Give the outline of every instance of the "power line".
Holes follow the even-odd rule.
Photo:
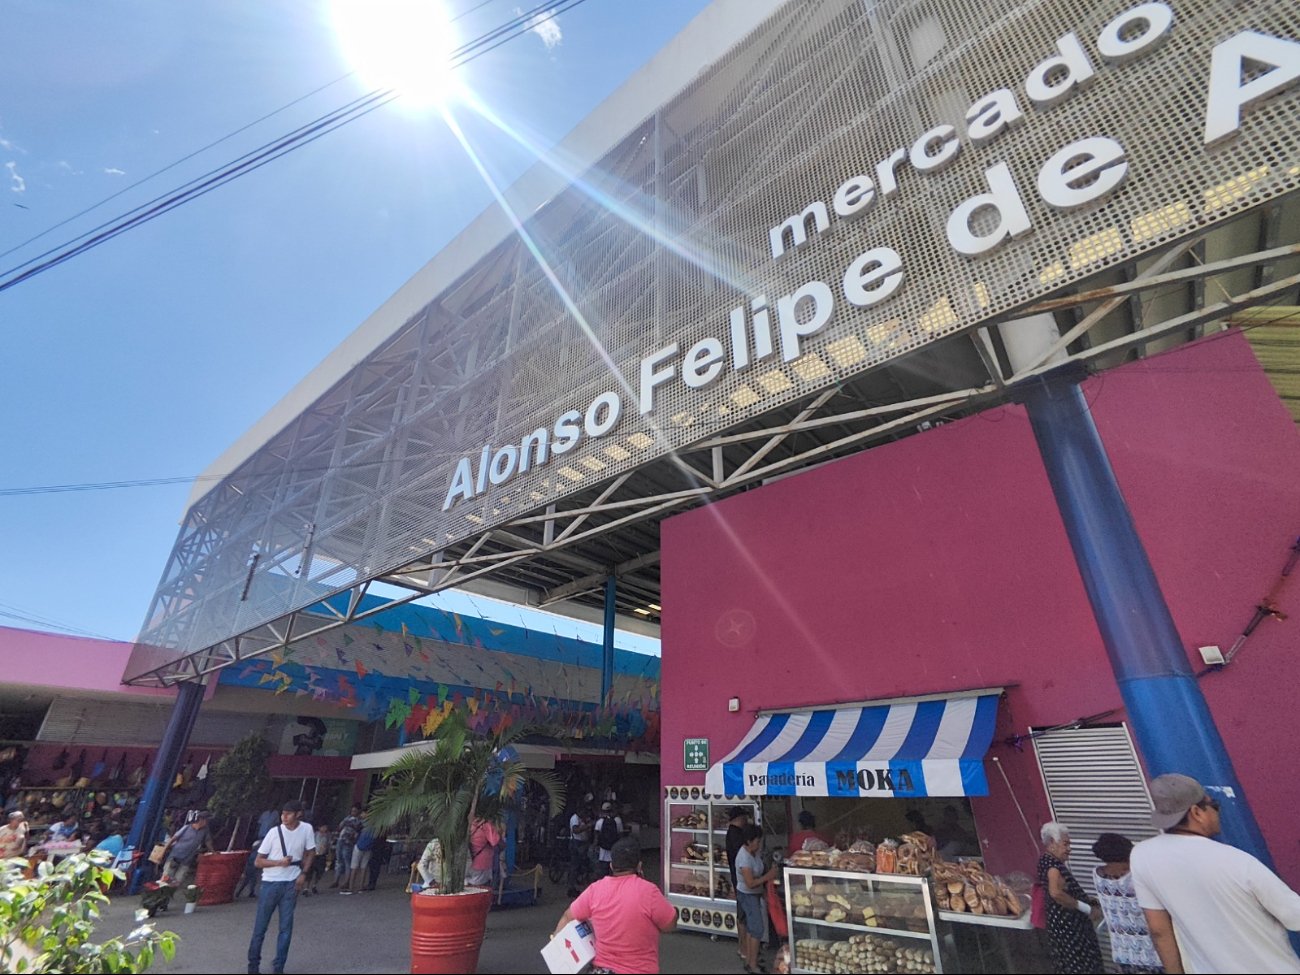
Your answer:
[[[231,475],[218,474],[133,479],[99,482],[81,482],[62,484],[0,488],[0,497],[10,497],[120,489],[127,488],[165,486],[180,484],[219,481]],[[293,467],[292,472],[296,474],[325,474],[333,471],[357,470],[394,464],[398,462],[391,459],[309,467]],[[430,460],[460,456],[460,453],[443,452],[424,456]],[[284,471],[277,470],[247,476],[277,478],[283,476]]]
[[[179,188],[145,203],[60,245],[0,273],[0,291],[5,291],[28,279],[53,268],[129,230],[218,188],[373,111],[399,97],[400,93],[390,88],[380,87],[240,157],[234,161],[195,178]],[[539,25],[581,5],[587,0],[561,0],[553,5],[544,2],[455,49],[451,54],[449,70],[457,68],[532,30]],[[470,10],[478,9],[492,0],[486,0]],[[46,231],[27,243],[45,235]]]
[[[292,100],[276,109],[177,159],[167,165],[115,192],[86,208],[54,224],[32,237],[0,252],[0,258],[8,256],[37,241],[58,229],[90,213],[117,198],[246,131],[280,114],[298,104],[353,76],[355,72],[351,71]],[[474,6],[448,19],[448,23],[454,23],[497,0],[483,0]]]
[[[307,99],[350,77],[355,72],[349,72],[303,95],[212,142],[187,154],[88,207],[56,223],[30,238],[0,253],[0,257],[6,257],[46,236],[55,230],[95,210],[116,198],[173,169],[183,163],[219,145]]]
[[[97,482],[82,482],[22,487],[0,487],[0,498],[49,494],[83,492],[218,481],[232,475],[205,474]],[[393,464],[393,459],[345,464],[338,464],[313,467],[293,467],[288,470],[295,474],[322,474],[342,470],[356,470]],[[1160,366],[1157,371],[1178,372],[1212,372],[1217,374],[1254,371],[1248,369],[1170,367]],[[1243,333],[1287,318],[1287,314],[1280,314],[1278,318],[1239,327]],[[429,460],[444,459],[462,455],[458,452],[431,452],[423,456]],[[277,469],[257,476],[278,478],[284,475],[285,470]],[[1228,333],[1224,332],[1205,337],[1204,341],[1209,342],[1226,338]],[[1120,375],[1112,372],[1105,372],[1107,381]]]
[[[55,629],[84,636],[107,640],[113,640],[109,636],[53,620],[8,604],[0,603],[0,617],[7,618],[36,625],[45,628]]]

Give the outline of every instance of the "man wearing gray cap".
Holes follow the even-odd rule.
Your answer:
[[[1133,847],[1130,864],[1138,901],[1144,911],[1155,946],[1167,973],[1214,972],[1300,973],[1300,959],[1288,943],[1287,930],[1300,930],[1300,897],[1251,854],[1212,839],[1220,832],[1219,802],[1209,797],[1199,782],[1183,774],[1165,774],[1151,781],[1152,824],[1164,832]]]
[[[200,810],[195,813],[192,821],[175,832],[167,842],[164,852],[163,876],[169,885],[179,888],[188,885],[196,872],[198,859],[203,849],[214,853],[214,846],[209,825],[209,813],[205,810]]]

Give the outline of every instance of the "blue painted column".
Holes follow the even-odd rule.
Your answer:
[[[184,751],[198,715],[204,692],[203,684],[195,682],[183,682],[177,685],[177,695],[167,726],[137,808],[127,840],[127,845],[144,852],[146,857],[154,844],[165,810],[167,796],[172,786]],[[148,868],[147,862],[142,860],[141,865],[128,880],[128,893],[138,893]]]
[[[605,587],[604,610],[603,649],[601,680],[601,696],[600,705],[602,709],[609,703],[614,673],[614,642],[616,610],[616,576],[611,572],[607,577]]]
[[[1175,771],[1195,778],[1223,803],[1222,838],[1271,865],[1272,860],[1197,681],[1079,385],[1086,374],[1081,366],[1071,363],[1022,383],[1016,391],[1016,400],[1025,406],[1134,734],[1151,776]]]

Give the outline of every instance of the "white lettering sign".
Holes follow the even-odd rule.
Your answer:
[[[682,353],[682,343],[672,342],[644,356],[637,365],[637,411],[642,416],[654,413],[662,392],[676,386],[697,391],[717,381],[727,369],[737,374],[776,354],[787,364],[803,356],[803,341],[825,330],[836,319],[837,290],[851,311],[875,309],[897,295],[907,280],[906,260],[895,248],[878,245],[864,247],[834,284],[811,279],[771,302],[762,294],[741,299],[715,334],[702,335]],[[986,157],[965,191],[969,194],[949,212],[945,225],[946,243],[957,253],[976,261],[1033,232],[1035,216],[1098,205],[1124,188],[1131,166],[1123,144],[1109,136],[1093,132],[1063,146],[1042,163],[1032,182],[1021,172],[1028,199],[1006,161]],[[1001,136],[1028,120],[1015,89],[1001,86],[973,100],[958,123],[931,124],[912,141],[843,180],[826,201],[816,199],[767,230],[771,259],[784,261],[812,246],[821,235],[865,224],[864,217],[904,194],[917,179],[931,179],[948,170],[964,151],[991,152]],[[1098,72],[1131,64],[1160,48],[1174,30],[1175,14],[1169,3],[1146,1],[1113,17],[1088,44],[1071,30],[1057,37],[1053,50],[1029,69],[1019,89],[1037,117],[1078,95],[1096,81]],[[1245,29],[1213,47],[1205,103],[1203,144],[1209,146],[1238,135],[1248,109],[1300,82],[1300,41]],[[582,441],[600,438],[616,431],[624,410],[620,392],[598,394],[584,410],[570,409],[513,443],[483,446],[475,464],[468,456],[455,462],[443,507],[444,512],[576,448]],[[938,317],[947,298],[939,298],[929,313]]]

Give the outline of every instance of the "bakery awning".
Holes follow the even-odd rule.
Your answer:
[[[950,694],[833,708],[761,714],[739,746],[707,772],[706,789],[713,795],[776,795],[874,797],[976,796],[989,792],[983,761],[993,736],[1000,687]]]

